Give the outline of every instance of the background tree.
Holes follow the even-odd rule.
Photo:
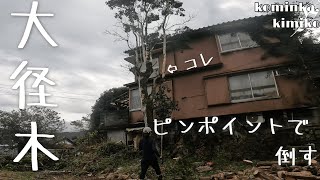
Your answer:
[[[268,15],[261,18],[259,20],[247,25],[246,28],[253,40],[257,42],[265,51],[264,55],[260,58],[265,61],[270,57],[287,57],[292,63],[291,67],[292,71],[288,73],[291,77],[299,77],[308,80],[304,82],[309,82],[308,89],[310,93],[307,98],[310,100],[311,104],[318,103],[320,102],[320,70],[320,56],[319,35],[315,34],[314,31],[309,29],[299,30],[292,28],[273,28],[273,19],[279,20],[284,17],[286,21],[295,21],[302,17],[305,18],[303,14],[290,12],[281,12]]]
[[[170,97],[167,96],[166,93],[169,93],[167,88],[163,86],[160,86],[158,91],[155,93],[154,97],[154,101],[153,108],[154,106],[154,111],[158,119],[164,120],[164,119],[168,118],[168,114],[169,116],[174,110],[178,110],[178,104],[173,101],[171,101]]]
[[[164,74],[166,67],[167,37],[169,33],[167,33],[175,27],[183,25],[193,17],[191,17],[179,24],[170,24],[170,17],[175,16],[185,17],[185,16],[182,2],[174,0],[110,0],[105,3],[113,10],[115,10],[115,17],[119,22],[120,26],[117,26],[123,30],[123,34],[119,33],[119,29],[113,32],[107,31],[107,33],[115,36],[120,40],[126,41],[129,49],[128,54],[135,56],[134,66],[132,69],[134,73],[138,78],[137,79],[141,98],[140,98],[142,106],[141,110],[144,115],[145,127],[149,123],[153,121],[153,114],[154,96],[156,92],[163,80],[155,81],[160,78],[164,78]],[[154,54],[154,48],[162,48],[163,65],[162,76],[154,78],[149,78],[153,73],[153,68],[152,59],[160,54]],[[153,83],[153,87],[151,92],[148,92],[148,86],[151,80]],[[144,72],[141,68],[142,65],[146,67]]]
[[[1,127],[0,134],[2,143],[7,143],[5,144],[13,145],[20,142],[21,138],[14,137],[16,133],[29,134],[31,133],[31,122],[37,122],[38,134],[55,134],[60,132],[64,129],[65,122],[59,115],[59,113],[51,109],[44,107],[32,106],[24,110],[14,110],[10,112],[0,111],[0,129]]]
[[[85,116],[84,116],[79,120],[77,120],[73,121],[69,124],[73,126],[80,131],[84,131],[88,130],[88,128],[90,121],[90,114],[89,114]]]
[[[119,87],[121,88],[114,88],[107,90],[101,94],[99,98],[92,107],[92,112],[90,116],[89,128],[91,131],[96,130],[98,130],[100,125],[102,122],[102,118],[109,113],[113,112],[122,115],[122,114],[127,115],[128,111],[127,107],[116,106],[113,104],[114,100],[126,94],[128,94],[128,88],[124,87]]]

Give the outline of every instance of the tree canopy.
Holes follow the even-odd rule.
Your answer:
[[[128,93],[128,88],[124,87],[121,87],[117,88],[113,88],[105,91],[101,94],[99,98],[92,107],[92,112],[90,116],[90,130],[97,130],[102,122],[101,119],[102,119],[104,115],[106,115],[111,112],[116,113],[127,113],[129,109],[118,106],[116,106],[112,104],[114,100],[115,100],[126,93]]]
[[[16,133],[29,134],[31,133],[31,122],[36,122],[37,124],[38,134],[55,134],[62,131],[66,122],[59,116],[59,113],[51,109],[44,107],[32,106],[24,110],[14,110],[10,112],[0,111],[0,125],[1,131],[0,129],[1,139],[2,143],[4,143],[12,145],[17,143],[21,141],[15,136]]]
[[[85,116],[84,116],[79,120],[77,120],[73,121],[69,124],[73,126],[80,131],[84,131],[88,130],[88,126],[89,124],[87,123],[90,123],[90,116],[89,114]]]
[[[110,0],[105,3],[113,10],[115,10],[115,17],[118,21],[120,25],[117,31],[113,32],[107,31],[112,35],[116,36],[119,40],[126,41],[131,53],[130,56],[134,54],[135,61],[132,70],[137,77],[138,85],[142,107],[141,110],[144,115],[144,122],[146,126],[153,121],[153,116],[154,108],[153,110],[154,98],[157,90],[163,81],[164,80],[155,81],[158,79],[164,78],[166,66],[167,37],[170,33],[176,27],[182,26],[192,18],[190,18],[180,23],[172,24],[171,16],[181,17],[185,17],[185,9],[182,7],[183,3],[177,0]],[[155,58],[159,57],[159,54],[154,53],[155,46],[162,42],[162,73],[160,73],[155,77],[150,76],[154,73],[152,61]],[[148,86],[150,86],[150,81],[153,81],[152,90],[148,92]],[[146,67],[143,71],[141,67]],[[170,98],[166,98],[167,100],[171,100]]]
[[[291,60],[291,66],[293,70],[289,76],[302,78],[310,82],[308,86],[310,93],[308,98],[314,103],[320,103],[320,80],[319,82],[320,76],[320,52],[319,35],[314,33],[314,31],[310,29],[299,30],[295,28],[273,28],[273,19],[279,19],[283,18],[287,21],[295,21],[300,19],[302,14],[291,12],[278,12],[266,16],[250,24],[245,28],[249,33],[252,39],[260,45],[265,51],[264,55],[260,58],[267,61],[269,57],[282,57],[284,56]]]

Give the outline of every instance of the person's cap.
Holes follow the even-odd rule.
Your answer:
[[[152,131],[150,127],[146,127],[143,129],[143,133],[151,133]]]

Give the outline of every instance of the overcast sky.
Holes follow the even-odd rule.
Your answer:
[[[125,43],[114,42],[114,37],[104,34],[104,31],[111,28],[116,22],[113,16],[113,12],[105,5],[105,0],[43,0],[39,1],[38,13],[53,13],[55,17],[40,17],[39,19],[46,30],[59,46],[53,47],[44,39],[35,26],[34,26],[28,42],[24,49],[18,49],[18,45],[24,32],[27,21],[27,17],[14,17],[9,14],[14,13],[29,13],[32,4],[32,0],[0,0],[0,21],[1,25],[0,32],[0,71],[2,74],[0,78],[0,110],[10,110],[18,108],[18,91],[10,89],[16,81],[8,79],[22,61],[25,60],[29,61],[28,67],[45,67],[49,68],[49,73],[48,78],[56,83],[56,86],[50,87],[46,85],[46,92],[53,95],[47,98],[48,102],[58,104],[59,107],[54,109],[62,114],[60,116],[68,122],[79,119],[91,111],[91,107],[102,92],[113,87],[119,87],[126,83],[133,82],[133,76],[123,67],[126,47]],[[261,15],[254,12],[253,6],[255,1],[251,0],[200,0],[196,1],[192,0],[184,0],[184,7],[187,13],[195,15],[195,19],[187,25],[192,28],[199,28],[227,21],[245,18],[250,16]],[[260,3],[266,3],[269,1],[260,1]]]

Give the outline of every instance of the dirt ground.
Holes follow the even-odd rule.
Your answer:
[[[93,180],[100,179],[96,177],[87,177],[89,176],[83,177],[78,177],[70,175],[49,175],[45,173],[41,172],[23,172],[5,171],[1,170],[0,173],[0,180],[80,180],[84,179]]]

